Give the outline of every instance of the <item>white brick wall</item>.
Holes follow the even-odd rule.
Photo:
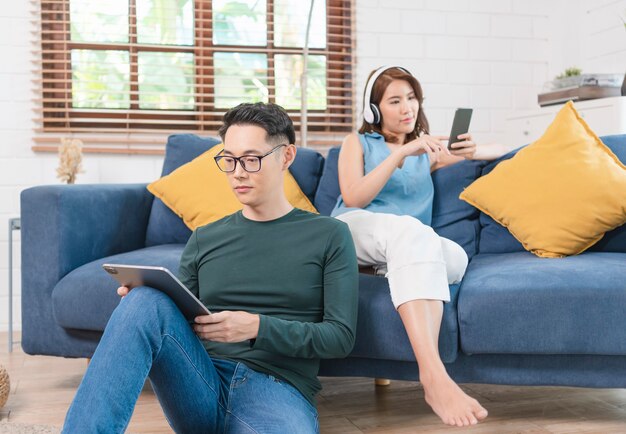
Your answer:
[[[426,107],[433,132],[448,134],[455,107],[470,106],[475,108],[472,128],[478,141],[506,141],[505,118],[515,111],[536,106],[536,95],[545,81],[571,65],[578,65],[587,71],[607,72],[626,71],[626,35],[618,15],[626,18],[626,0],[356,0],[357,52],[356,88],[357,106],[361,105],[362,90],[368,73],[381,64],[400,64],[410,69],[421,80],[427,98]],[[4,2],[0,15],[0,201],[0,330],[7,330],[8,219],[19,215],[19,193],[31,185],[59,183],[55,178],[56,156],[31,152],[33,116],[31,71],[33,67],[30,40],[32,27],[30,11],[31,1]],[[121,182],[147,182],[159,176],[163,157],[127,156],[106,156],[87,154],[84,160],[85,173],[79,175],[78,183]],[[16,233],[14,264],[16,328],[20,317],[20,254],[19,233]]]
[[[626,0],[612,1],[582,0],[580,13],[582,34],[580,39],[582,44],[580,64],[584,72],[606,72],[610,73],[619,72],[626,73],[626,30],[622,21],[626,19]]]

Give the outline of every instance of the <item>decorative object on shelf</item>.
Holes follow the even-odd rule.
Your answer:
[[[10,391],[10,382],[9,375],[7,371],[4,366],[0,365],[0,408],[2,408],[7,402]]]
[[[592,73],[573,75],[577,71],[581,71],[574,68],[570,68],[555,79],[544,84],[543,91],[538,96],[538,102],[540,106],[545,106],[563,103],[570,100],[575,101],[579,101],[617,96],[621,95],[620,85],[622,86],[623,78],[622,74],[602,74]]]
[[[580,76],[582,72],[582,69],[575,67],[569,67],[562,73],[555,77],[558,80],[566,78]]]
[[[78,173],[82,173],[82,150],[83,144],[81,140],[75,139],[61,138],[61,145],[59,149],[59,166],[57,169],[57,178],[68,184],[74,184]]]

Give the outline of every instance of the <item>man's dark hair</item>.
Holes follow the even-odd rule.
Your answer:
[[[242,103],[226,112],[223,118],[223,124],[219,130],[219,135],[223,142],[228,128],[234,125],[254,125],[263,128],[267,134],[266,140],[270,143],[281,144],[286,141],[290,144],[295,144],[295,132],[293,123],[287,113],[281,106],[271,103],[256,102],[258,103]]]

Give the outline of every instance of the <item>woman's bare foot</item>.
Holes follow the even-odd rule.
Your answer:
[[[486,418],[488,414],[487,410],[481,406],[477,400],[465,394],[459,386],[444,372],[424,378],[420,378],[425,392],[425,400],[442,420],[446,424],[459,427],[473,425]]]

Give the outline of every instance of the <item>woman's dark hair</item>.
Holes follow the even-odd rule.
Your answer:
[[[286,141],[290,144],[295,144],[295,132],[293,123],[287,113],[281,106],[271,103],[256,102],[258,103],[243,103],[227,111],[223,118],[223,124],[220,128],[218,133],[223,142],[226,133],[229,128],[234,125],[254,125],[263,128],[267,134],[266,140],[270,143],[281,144]]]
[[[423,92],[419,81],[413,76],[405,72],[398,68],[390,68],[380,75],[376,80],[372,89],[370,101],[364,101],[364,104],[375,103],[378,107],[385,91],[389,85],[393,80],[403,80],[409,83],[413,90],[419,103],[419,109],[414,131],[407,135],[405,139],[405,143],[415,139],[423,133],[429,135],[429,125],[423,107]],[[376,132],[382,135],[386,141],[393,143],[396,141],[396,137],[388,137],[382,131],[380,124],[370,124],[364,120],[359,130],[361,134],[372,132]],[[376,69],[368,75],[368,81],[376,70]]]

